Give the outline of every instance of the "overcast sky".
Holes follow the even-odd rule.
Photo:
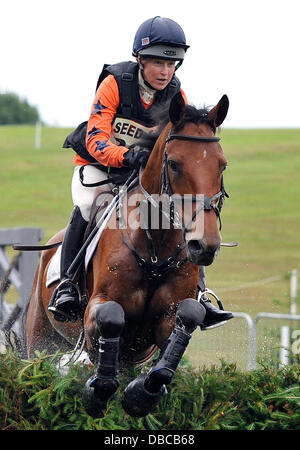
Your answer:
[[[37,106],[43,119],[47,124],[72,127],[87,119],[93,100],[96,81],[104,63],[114,63],[132,59],[131,52],[135,31],[144,20],[157,15],[168,17],[178,22],[184,29],[189,47],[183,66],[177,72],[190,102],[198,107],[215,104],[225,92],[230,99],[230,109],[224,126],[228,128],[279,127],[300,127],[300,71],[299,67],[300,41],[299,23],[300,0],[153,0],[149,1],[135,0],[0,0],[0,92],[15,92]]]

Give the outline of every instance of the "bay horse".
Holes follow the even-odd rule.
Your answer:
[[[211,265],[220,248],[221,240],[219,223],[221,207],[226,194],[223,183],[223,173],[227,163],[215,132],[226,117],[229,105],[226,94],[212,109],[199,109],[185,103],[180,93],[175,95],[169,106],[168,121],[160,133],[144,169],[140,170],[139,183],[127,194],[129,200],[138,194],[140,200],[128,206],[127,217],[133,214],[142,221],[141,204],[147,205],[144,210],[160,211],[160,219],[157,228],[134,226],[129,220],[126,228],[106,226],[101,236],[91,262],[86,269],[85,282],[87,303],[82,318],[74,323],[56,321],[47,309],[49,302],[57,283],[46,287],[46,275],[51,260],[56,250],[51,248],[42,252],[35,278],[26,320],[26,337],[28,356],[32,357],[36,349],[54,351],[54,344],[62,348],[73,346],[76,342],[83,326],[85,338],[85,348],[95,368],[95,373],[86,383],[83,393],[83,401],[87,412],[94,417],[102,417],[108,400],[119,388],[118,372],[120,363],[139,364],[149,360],[159,349],[159,354],[148,373],[142,373],[126,387],[122,401],[123,407],[128,414],[137,417],[143,417],[153,411],[170,383],[194,330],[204,322],[205,308],[196,299],[199,266]],[[156,200],[163,192],[168,198],[190,196],[190,216],[183,221],[182,227],[176,227],[177,210],[171,201],[170,213],[166,214],[161,202]],[[189,234],[189,230],[202,214],[202,231],[198,237]],[[49,246],[63,239],[64,229],[49,240]],[[169,222],[169,229],[161,226],[166,215]],[[109,221],[117,221],[115,211]],[[203,202],[197,201],[200,193]]]

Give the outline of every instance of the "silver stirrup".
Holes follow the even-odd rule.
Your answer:
[[[202,291],[200,290],[198,294],[197,300],[199,303],[201,299],[204,295],[208,294],[213,296],[216,300],[218,304],[220,310],[224,310],[223,304],[222,303],[218,296],[210,289],[206,288],[204,289],[206,290]]]
[[[201,298],[207,294],[213,296],[217,302],[218,305],[220,310],[224,310],[223,304],[217,295],[211,289],[205,288],[204,292],[200,290],[198,294],[197,301],[200,303]],[[210,326],[201,329],[202,331],[211,330],[220,327],[224,325],[229,321],[227,319],[226,321],[220,322]]]

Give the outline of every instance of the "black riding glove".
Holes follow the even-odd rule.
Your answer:
[[[147,162],[150,155],[150,151],[144,148],[141,148],[137,146],[133,147],[131,147],[128,151],[124,153],[123,165],[130,168],[134,169],[138,169],[142,166],[143,167],[145,167]]]

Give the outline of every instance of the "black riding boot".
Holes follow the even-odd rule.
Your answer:
[[[64,238],[61,251],[61,281],[54,295],[55,295],[54,299],[51,299],[48,309],[50,311],[54,314],[54,318],[59,321],[76,321],[80,310],[80,302],[79,293],[76,284],[70,280],[67,273],[70,266],[74,260],[82,246],[84,233],[88,223],[83,219],[79,206],[74,207]]]
[[[203,293],[200,299],[200,303],[205,307],[206,313],[203,324],[201,326],[202,330],[212,329],[220,326],[225,324],[226,322],[234,317],[232,313],[223,309],[219,309],[214,306],[206,295]],[[202,265],[200,268],[198,284],[200,289],[198,293],[198,299],[205,290],[206,288],[205,279],[205,269]]]

